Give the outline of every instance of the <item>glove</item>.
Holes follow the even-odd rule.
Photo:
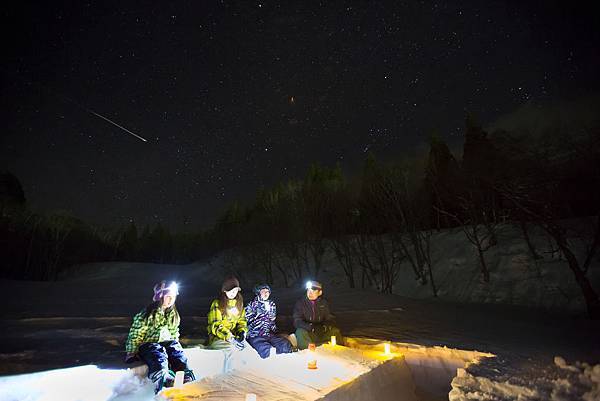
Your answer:
[[[232,336],[227,340],[230,344],[231,344],[238,350],[243,350],[245,346],[243,342],[240,341],[236,338]]]
[[[245,344],[241,341],[238,340],[234,338],[233,340],[233,344],[236,348],[237,349],[241,351],[242,350],[245,348]]]
[[[236,344],[235,345],[237,349],[241,351],[242,350],[245,348],[245,344],[241,341],[236,340]]]
[[[125,357],[125,363],[130,364],[128,363],[133,363],[134,361],[139,360],[139,359],[136,353],[127,353]]]
[[[320,324],[313,324],[313,331],[315,335],[319,336],[323,336],[326,332],[326,328],[324,325]]]

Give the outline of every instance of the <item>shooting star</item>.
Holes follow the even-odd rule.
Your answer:
[[[147,142],[147,140],[124,127],[120,125],[106,117],[82,105],[68,96],[58,94],[56,94],[62,98],[67,100],[88,112],[114,125],[144,142]]]
[[[126,132],[145,142],[147,142],[148,141],[144,138],[136,134],[122,126],[107,118],[91,110],[86,108],[87,111],[96,116],[120,128]]]

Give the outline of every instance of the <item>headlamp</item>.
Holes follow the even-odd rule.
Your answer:
[[[177,295],[179,294],[178,289],[178,284],[175,282],[171,282],[167,288],[166,290],[169,292],[173,292],[176,296]]]

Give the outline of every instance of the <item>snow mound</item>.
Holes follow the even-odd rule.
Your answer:
[[[233,400],[244,399],[246,393],[256,394],[258,400],[278,400],[283,399],[306,400],[362,400],[367,399],[416,401],[415,388],[411,372],[401,354],[384,355],[382,351],[370,350],[362,350],[337,346],[325,345],[318,348],[312,356],[308,349],[297,353],[272,356],[262,361],[253,350],[235,352],[230,358],[225,351],[216,351],[225,356],[224,373],[207,377],[179,388],[165,390],[160,394],[164,399]],[[313,370],[306,367],[310,358],[317,358],[317,369]]]
[[[579,400],[590,401],[600,401],[600,365],[591,365],[587,363],[576,362],[571,366],[561,356],[554,356],[554,363],[546,366],[530,366],[521,370],[519,376],[512,376],[510,371],[502,361],[484,361],[483,366],[459,368],[456,377],[451,381],[452,389],[449,394],[449,401],[463,401],[478,400],[501,401],[516,400],[525,401],[532,400],[571,401]],[[527,361],[521,361],[522,365],[527,365]],[[515,365],[513,360],[509,365]]]
[[[325,345],[318,347],[313,355],[307,350],[290,354],[273,355],[263,361],[251,347],[231,353],[220,350],[210,350],[199,347],[185,349],[189,362],[199,380],[177,388],[164,390],[158,399],[241,400],[249,393],[257,394],[257,400],[368,400],[445,400],[457,368],[489,356],[475,351],[464,351],[442,347],[427,347],[404,343],[390,343],[391,354],[385,354],[383,343],[378,340],[362,338],[349,338],[349,347]],[[28,374],[0,377],[0,401],[79,401],[138,401],[155,399],[150,381],[146,379],[147,367],[142,365],[129,369],[101,369],[93,365]],[[317,370],[308,369],[308,359],[317,359]]]

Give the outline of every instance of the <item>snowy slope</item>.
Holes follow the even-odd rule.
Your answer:
[[[515,305],[580,313],[585,313],[585,304],[579,287],[564,258],[558,253],[551,251],[556,247],[541,230],[529,226],[529,234],[536,250],[544,258],[537,260],[532,258],[519,228],[512,225],[500,225],[497,229],[498,244],[485,252],[485,258],[490,274],[490,283],[484,283],[481,279],[478,257],[474,247],[468,242],[460,228],[435,232],[431,238],[431,255],[434,278],[440,299],[453,302]],[[422,285],[415,281],[412,269],[407,261],[401,265],[398,279],[394,286],[394,293],[410,298],[433,299],[431,287],[427,285]],[[347,286],[343,270],[339,265],[332,251],[325,254],[320,278],[330,286],[341,287]],[[600,255],[597,255],[587,275],[595,290],[600,293]],[[239,269],[249,282],[260,281],[264,279],[263,271],[248,271],[242,261]],[[575,237],[571,241],[580,260],[584,259],[584,244]],[[228,266],[222,257],[217,257],[212,263],[216,267]],[[274,269],[273,273],[276,283],[282,285],[283,281],[279,272]],[[355,282],[360,285],[359,267],[355,266]],[[572,222],[578,230],[586,227],[585,222]]]

